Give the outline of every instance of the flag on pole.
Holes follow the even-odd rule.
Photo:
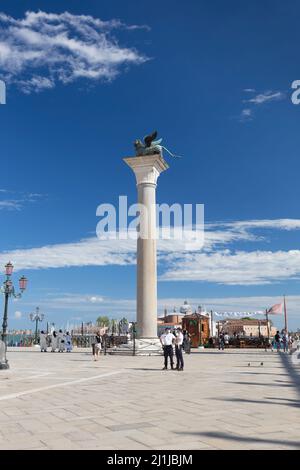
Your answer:
[[[283,312],[283,304],[281,303],[277,304],[276,304],[272,306],[268,311],[267,309],[267,314],[282,314]]]

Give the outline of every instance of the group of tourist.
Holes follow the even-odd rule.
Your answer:
[[[163,348],[164,354],[164,365],[163,370],[168,370],[168,360],[169,358],[171,369],[173,370],[184,371],[184,366],[183,351],[190,353],[190,336],[186,330],[183,331],[181,328],[177,328],[172,333],[170,328],[166,328],[164,333],[160,337],[160,341]],[[176,367],[174,367],[174,347],[175,345]]]
[[[54,330],[51,335],[50,335],[43,331],[41,331],[40,336],[40,346],[41,352],[47,352],[48,348],[51,347],[51,352],[55,352],[57,351],[61,353],[65,351],[70,353],[72,350],[72,338],[69,332],[64,333],[60,329],[57,334]]]
[[[275,349],[278,353],[281,349],[285,352],[289,352],[289,350],[293,342],[293,338],[284,330],[280,333],[281,332],[277,331],[272,342],[271,341],[272,351]]]
[[[291,336],[284,330],[280,333],[279,329],[273,339],[263,338],[266,350],[271,347],[272,351],[277,350],[275,351],[280,351],[289,352],[292,344],[295,338]],[[218,342],[217,340],[219,350],[223,350],[229,346],[230,340],[230,336],[226,333],[220,333],[218,337]],[[238,336],[234,334],[234,338],[235,340]]]
[[[229,346],[229,342],[230,338],[228,334],[229,333],[220,333],[218,340],[218,349],[220,350],[224,350],[225,348],[225,347]]]

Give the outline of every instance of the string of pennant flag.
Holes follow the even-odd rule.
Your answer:
[[[227,316],[244,317],[256,315],[263,315],[267,313],[269,315],[283,314],[283,303],[279,303],[274,305],[269,309],[265,311],[260,310],[254,311],[249,312],[249,311],[238,312],[226,311],[222,312],[212,311],[213,315],[218,316]]]
[[[244,312],[227,312],[229,311],[221,312],[216,312],[212,311],[213,315],[220,316],[237,316],[235,317],[241,316],[241,317],[245,316],[262,315],[266,313],[263,311]]]

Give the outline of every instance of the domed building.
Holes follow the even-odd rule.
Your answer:
[[[172,313],[168,315],[167,309],[165,308],[163,317],[158,318],[158,335],[160,336],[166,328],[170,328],[172,330],[178,328],[186,329],[190,333],[191,337],[192,347],[198,347],[208,342],[210,335],[210,318],[199,305],[198,310],[193,313],[193,307],[191,306],[186,299],[179,309],[179,313],[177,313],[175,306]]]
[[[183,305],[180,308],[180,313],[184,315],[191,314],[192,312],[192,307],[188,304],[189,303],[185,300]]]

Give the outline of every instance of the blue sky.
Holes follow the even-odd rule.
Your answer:
[[[100,313],[116,317],[134,315],[135,283],[134,249],[112,245],[95,243],[96,207],[103,202],[116,204],[120,195],[126,194],[130,203],[136,202],[136,190],[133,176],[121,158],[133,154],[132,141],[157,128],[167,147],[185,157],[180,160],[170,160],[170,170],[160,177],[157,194],[158,203],[204,203],[208,243],[204,250],[191,253],[181,252],[175,245],[167,252],[159,250],[159,308],[178,306],[187,298],[196,308],[199,303],[213,309],[255,310],[265,308],[279,301],[283,293],[287,294],[291,327],[300,327],[298,314],[300,263],[299,238],[299,168],[298,142],[300,107],[291,103],[291,82],[300,78],[297,57],[300,5],[295,1],[254,1],[250,3],[235,1],[152,2],[130,1],[27,1],[25,7],[16,0],[0,1],[0,76],[7,84],[7,104],[0,106],[2,170],[0,188],[0,262],[12,259],[19,273],[25,273],[29,280],[28,293],[11,307],[10,326],[29,326],[28,313],[39,304],[49,320],[60,325],[95,319]],[[15,311],[22,312],[21,318],[14,319]]]

